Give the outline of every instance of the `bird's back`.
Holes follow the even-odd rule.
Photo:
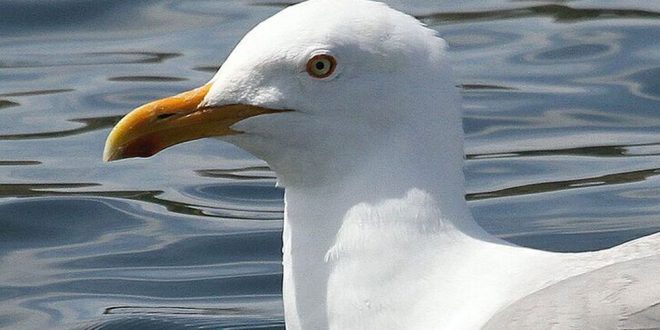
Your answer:
[[[529,295],[510,305],[490,319],[483,329],[604,329],[608,328],[627,329],[660,329],[660,234],[655,234],[610,249],[596,252],[575,254],[577,264],[584,263],[584,267],[596,269],[566,279]],[[606,266],[597,267],[600,262]]]

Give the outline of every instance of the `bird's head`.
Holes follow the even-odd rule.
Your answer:
[[[106,161],[135,157],[148,157],[172,145],[207,137],[220,137],[243,148],[268,162],[284,183],[303,180],[306,171],[328,166],[350,172],[354,156],[384,147],[401,132],[418,129],[420,123],[438,122],[438,129],[451,125],[460,127],[460,116],[452,106],[442,111],[443,104],[456,104],[456,94],[444,50],[445,42],[415,19],[379,3],[365,0],[311,0],[288,8],[258,25],[244,37],[209,83],[197,89],[143,105],[125,116],[114,128],[107,140],[103,156]],[[341,158],[346,162],[331,164]]]

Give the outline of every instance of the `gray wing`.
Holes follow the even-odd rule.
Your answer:
[[[660,329],[660,254],[618,263],[583,274],[569,278],[522,298],[498,313],[487,323],[484,329]]]

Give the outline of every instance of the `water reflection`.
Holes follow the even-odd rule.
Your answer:
[[[577,45],[565,46],[558,49],[547,50],[539,53],[534,56],[534,59],[538,61],[549,60],[553,62],[567,60],[584,60],[588,58],[595,58],[599,56],[603,56],[610,52],[611,48],[608,44],[581,44]]]
[[[215,141],[199,141],[174,147],[152,159],[103,164],[100,159],[106,133],[127,111],[143,103],[206,83],[242,35],[259,21],[292,2],[116,0],[100,3],[63,0],[58,2],[18,1],[0,2],[0,224],[7,230],[0,231],[0,328],[99,328],[282,327],[280,241],[283,190],[275,187],[274,173],[263,163],[237,148]],[[637,9],[574,8],[572,1],[552,1],[553,5],[514,1],[423,1],[403,3],[447,39],[463,96],[468,158],[466,170],[470,204],[477,220],[489,231],[517,243],[550,250],[581,251],[607,247],[660,229],[659,142],[657,104],[660,97],[658,45],[648,41],[660,39],[656,5],[637,4]]]
[[[240,220],[281,220],[283,216],[282,205],[283,190],[270,184],[248,183],[240,185],[207,185],[190,187],[183,192],[188,196],[192,196],[196,204],[169,199],[162,196],[164,191],[110,191],[96,190],[76,191],[75,188],[88,188],[101,186],[94,183],[53,183],[51,184],[0,184],[0,197],[44,197],[67,196],[82,196],[116,198],[145,202],[163,206],[169,211],[177,214]],[[5,161],[0,162],[0,166],[38,165],[38,162]]]
[[[39,165],[43,163],[39,161],[31,161],[27,160],[23,161],[14,161],[4,160],[0,160],[0,166],[24,166]]]
[[[463,85],[459,85],[459,87],[465,90],[470,91],[474,90],[477,91],[485,90],[489,91],[506,90],[516,90],[516,88],[505,86],[498,85],[478,84],[461,84]]]
[[[108,78],[109,81],[124,82],[163,82],[180,81],[184,81],[188,79],[176,77],[154,76],[119,76],[117,77],[112,77]]]
[[[595,177],[553,182],[547,182],[518,186],[501,190],[468,194],[466,197],[469,200],[476,200],[488,198],[492,198],[512,196],[517,196],[529,194],[534,194],[573,189],[605,185],[619,184],[637,182],[643,181],[660,174],[660,169],[650,169],[638,171],[611,174]]]
[[[210,169],[196,170],[197,174],[204,177],[217,178],[229,179],[234,180],[244,180],[275,179],[275,174],[271,171],[269,167],[263,166],[258,166],[254,167],[250,167],[234,169]]]
[[[158,63],[182,55],[177,53],[141,52],[128,52],[116,51],[114,52],[100,52],[80,53],[66,54],[62,53],[40,54],[29,54],[7,55],[0,56],[0,68],[10,69],[11,68],[30,68],[47,67],[70,66],[105,65],[115,65],[137,63]]]
[[[101,129],[113,127],[123,116],[110,116],[108,117],[87,118],[73,119],[69,120],[84,125],[78,128],[66,130],[50,132],[29,133],[17,134],[0,134],[0,140],[22,140],[39,139],[58,138],[83,134]]]
[[[540,156],[563,155],[585,156],[602,157],[626,157],[660,155],[660,143],[648,143],[646,144],[611,146],[598,146],[582,147],[561,149],[537,150],[515,151],[509,151],[505,153],[492,153],[470,154],[466,155],[468,159],[500,158],[519,157],[531,157]],[[646,152],[641,151],[646,150]]]
[[[91,183],[39,183],[37,184],[0,184],[0,196],[5,198],[10,197],[32,197],[53,196],[61,193],[50,190],[55,189],[66,189],[90,187],[99,186],[99,184]],[[33,163],[28,165],[34,165]]]
[[[198,71],[203,72],[214,73],[218,71],[220,67],[218,66],[214,66],[211,65],[207,66],[197,66],[192,69]]]
[[[7,253],[12,250],[50,246],[60,246],[78,243],[95,241],[106,231],[121,231],[127,228],[139,228],[140,223],[127,218],[117,209],[101,206],[98,201],[81,199],[54,199],[49,202],[47,207],[41,207],[42,201],[34,199],[26,199],[17,202],[1,204],[3,216],[2,221],[3,230],[0,234],[0,251]],[[0,193],[18,192],[19,187],[8,187],[4,185],[0,189]],[[25,194],[29,195],[29,188],[25,187]],[[88,217],[93,209],[94,217]]]
[[[246,269],[235,269],[227,266],[241,263],[246,266],[257,265],[261,263],[268,263],[271,267],[278,264],[281,257],[281,237],[278,231],[268,232],[243,234],[209,235],[184,238],[153,250],[139,252],[134,251],[81,258],[58,264],[62,267],[76,269],[93,269],[143,267],[171,267],[221,265],[225,265],[225,270],[211,274],[204,274],[203,279],[208,276],[221,277],[246,275]],[[194,277],[200,277],[201,273],[190,273]],[[181,273],[177,279],[186,278]],[[145,276],[149,276],[151,272],[147,271]],[[244,244],[247,240],[251,244]],[[280,293],[277,289],[273,293]]]
[[[4,230],[0,246],[5,271],[0,275],[0,299],[7,303],[2,310],[16,316],[16,320],[8,319],[8,325],[24,320],[39,322],[39,315],[71,325],[77,323],[81,313],[98,325],[121,323],[131,318],[122,317],[128,310],[120,306],[134,305],[132,318],[142,318],[162,310],[162,314],[174,314],[157,318],[162,321],[177,315],[176,311],[188,308],[192,311],[199,306],[208,306],[208,310],[222,310],[226,303],[236,311],[233,319],[268,321],[272,324],[282,324],[277,304],[281,283],[280,254],[281,244],[279,226],[268,228],[248,222],[205,225],[189,216],[175,216],[171,213],[150,207],[148,203],[133,203],[114,198],[84,197],[28,198],[0,203]],[[217,324],[225,321],[218,315],[205,315]],[[206,229],[202,236],[198,232],[204,225]],[[26,269],[33,270],[26,276]]]
[[[19,103],[6,100],[0,100],[0,109],[5,108],[17,106],[21,105]]]
[[[206,329],[243,329],[247,327],[253,329],[282,329],[284,325],[277,315],[271,317],[260,315],[263,311],[234,308],[212,308],[154,307],[132,306],[118,306],[106,309],[104,314],[117,317],[99,322],[99,327],[93,326],[94,329],[124,329],[128,328],[155,329],[201,328]]]
[[[483,21],[488,21],[514,19],[533,17],[551,17],[558,22],[569,22],[586,20],[609,19],[655,19],[660,18],[660,13],[654,11],[630,9],[610,9],[588,8],[575,8],[564,5],[554,4],[549,4],[519,8],[469,12],[471,11],[448,13],[437,13],[429,15],[420,15],[418,18],[432,24],[440,24],[456,22]]]
[[[0,97],[14,97],[25,96],[44,95],[60,93],[64,93],[74,91],[73,89],[51,89],[49,90],[33,90],[22,92],[16,92],[0,94]]]
[[[119,306],[106,311],[108,316],[117,316],[98,321],[85,324],[84,329],[95,329],[102,330],[135,328],[144,329],[185,329],[189,328],[206,329],[283,329],[285,324],[276,316],[265,316],[259,315],[259,311],[254,311],[231,308],[204,309],[200,308],[185,308],[126,306]]]
[[[654,67],[642,70],[641,70],[626,76],[619,80],[625,85],[628,86],[631,93],[637,96],[650,99],[656,101],[660,101],[660,84],[658,84],[658,78],[660,75],[660,67]]]

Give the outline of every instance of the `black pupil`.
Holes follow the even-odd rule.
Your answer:
[[[316,69],[319,70],[324,70],[325,68],[325,63],[321,61],[317,61],[315,65]]]

